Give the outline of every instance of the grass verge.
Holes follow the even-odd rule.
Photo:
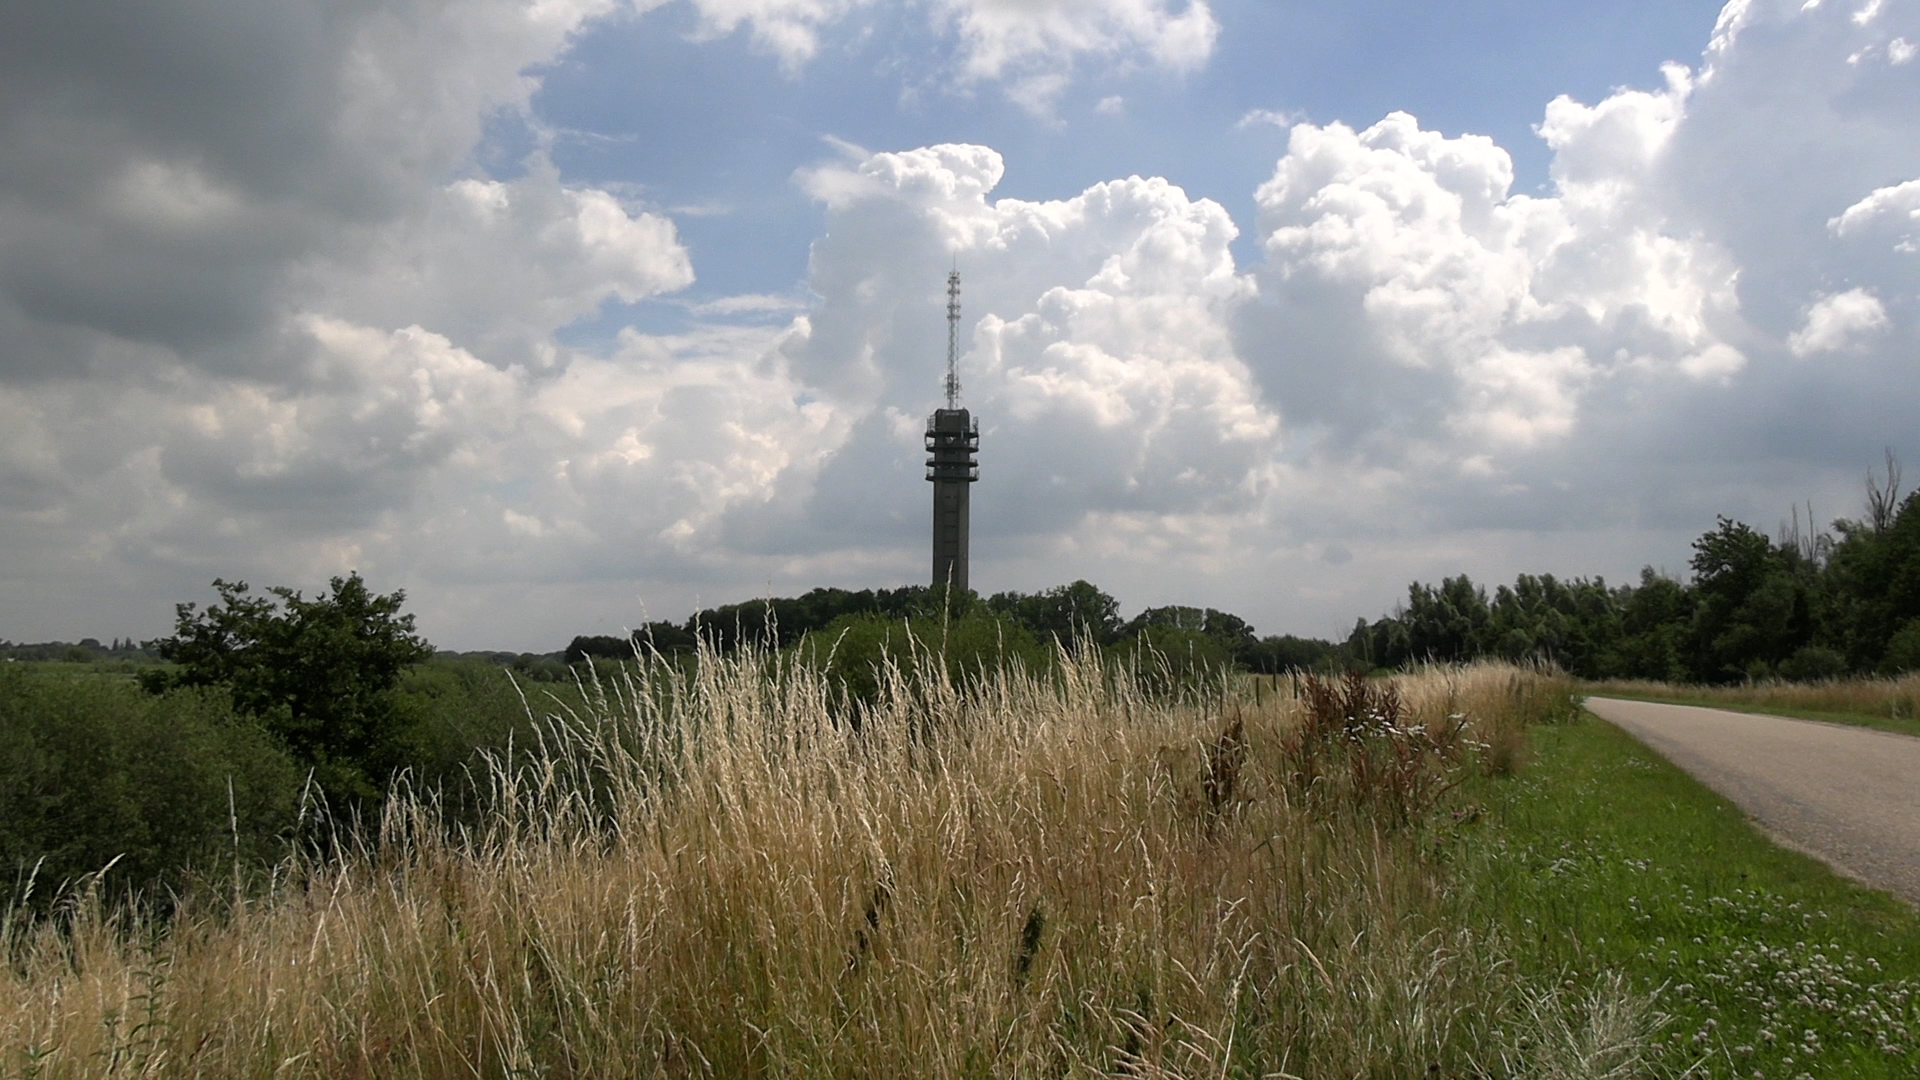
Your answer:
[[[1891,897],[1842,880],[1813,859],[1779,848],[1749,824],[1739,810],[1609,724],[1585,715],[1573,723],[1538,729],[1530,769],[1512,781],[1485,787],[1485,827],[1462,850],[1468,863],[1460,877],[1482,919],[1502,930],[1522,970],[1559,974],[1571,988],[1621,974],[1665,1014],[1663,1065],[1697,1075],[1787,1080],[1802,1077],[1913,1077],[1920,1065],[1920,916]]]

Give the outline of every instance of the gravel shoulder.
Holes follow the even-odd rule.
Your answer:
[[[1818,857],[1846,875],[1920,905],[1920,738],[1849,726],[1700,707],[1588,697],[1587,710],[1624,729],[1743,809],[1780,841]]]

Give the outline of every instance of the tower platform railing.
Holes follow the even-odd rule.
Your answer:
[[[931,481],[943,480],[977,482],[979,478],[979,466],[976,458],[980,444],[978,420],[966,415],[964,410],[939,410],[929,416],[924,437],[924,446],[929,456],[926,461],[926,480]],[[955,411],[962,415],[954,418]]]

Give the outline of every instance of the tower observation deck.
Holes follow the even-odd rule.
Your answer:
[[[969,588],[970,485],[978,481],[979,424],[959,403],[960,386],[957,373],[960,280],[957,270],[948,275],[949,344],[945,386],[946,408],[936,409],[929,418],[925,433],[926,479],[933,483],[932,558],[932,585],[962,590]]]

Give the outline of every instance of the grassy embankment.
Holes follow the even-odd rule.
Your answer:
[[[708,661],[693,682],[618,681],[598,707],[551,726],[539,751],[490,774],[500,810],[475,828],[449,833],[430,799],[400,799],[375,849],[286,862],[269,894],[179,912],[165,928],[79,900],[63,922],[9,923],[0,991],[0,1073],[11,1076],[1016,1076],[1640,1076],[1652,1030],[1649,998],[1605,977],[1571,985],[1530,976],[1499,931],[1465,922],[1453,851],[1472,841],[1453,812],[1475,777],[1509,768],[1524,749],[1526,724],[1566,711],[1566,683],[1498,667],[1400,680],[1404,706],[1367,687],[1309,702],[1263,690],[1236,701],[1167,700],[1094,663],[1068,664],[1047,679],[1010,675],[970,689],[896,676],[854,731],[817,676],[763,657]]]
[[[284,862],[272,890],[222,910],[201,901],[163,928],[77,899],[59,921],[7,922],[0,994],[0,1076],[1367,1076],[1907,1076],[1915,1073],[1920,929],[1911,913],[1770,845],[1719,801],[1603,723],[1564,723],[1567,682],[1497,666],[1400,678],[1401,711],[1376,693],[1301,701],[1287,684],[1242,685],[1232,701],[1167,701],[1088,665],[972,689],[895,678],[854,735],[817,678],[763,658],[708,663],[692,684],[620,680],[600,705],[550,727],[541,750],[490,775],[502,812],[450,837],[430,800],[401,799],[377,849]]]
[[[1807,683],[1771,682],[1719,687],[1638,680],[1595,682],[1584,685],[1584,691],[1597,695],[1712,707],[1864,726],[1901,734],[1920,735],[1920,672],[1885,678],[1844,679]]]

